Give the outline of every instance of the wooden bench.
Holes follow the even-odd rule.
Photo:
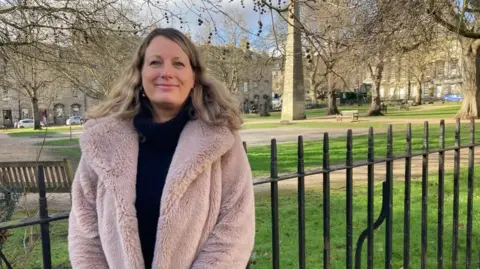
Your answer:
[[[30,193],[34,193],[38,192],[37,171],[37,162],[0,162],[0,185],[12,187],[17,189],[21,192]],[[44,166],[44,172],[46,188],[46,192],[61,193],[69,193],[70,191],[74,176],[70,160],[66,159],[59,161],[39,161],[38,164]]]
[[[402,109],[409,110],[410,105],[407,103],[405,104],[400,104],[399,109],[401,110]]]
[[[380,112],[385,113],[387,113],[388,105],[384,105],[386,104],[380,106]]]
[[[338,121],[342,121],[343,118],[351,118],[353,123],[353,121],[358,121],[358,114],[359,116],[358,110],[352,110],[350,111],[343,111],[339,114],[336,115],[336,120]]]

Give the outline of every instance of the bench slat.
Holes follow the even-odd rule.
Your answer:
[[[59,185],[60,183],[62,187],[67,187],[69,186],[65,171],[65,167],[63,166],[62,168],[58,167],[57,166],[57,170],[59,177]]]
[[[15,167],[14,169],[14,173],[16,177],[18,179],[19,185],[20,183],[23,188],[25,184],[24,183],[22,176],[20,167]]]
[[[14,173],[13,169],[9,169],[9,172],[11,181],[14,185],[15,186],[20,188],[21,186],[18,179],[16,177]]]
[[[29,173],[28,178],[30,183],[30,187],[32,188],[37,187],[36,174],[36,169],[33,167],[27,167],[28,175]]]
[[[54,167],[52,167],[52,169],[54,176],[54,185],[57,187],[63,187],[62,179],[61,175],[62,174],[58,171],[62,168],[58,166]]]
[[[0,162],[0,180],[2,185],[12,185],[18,188],[23,188],[25,192],[38,192],[37,172],[37,162]],[[73,176],[73,172],[70,167],[70,162],[67,158],[61,161],[53,161],[39,162],[38,164],[44,165],[44,175],[47,192],[70,192]]]
[[[29,175],[26,167],[21,167],[20,169],[22,176],[22,180],[27,188],[32,187],[30,186]]]
[[[52,178],[53,176],[51,172],[51,167],[47,166],[46,166],[44,170],[44,175],[45,183],[47,188],[51,188],[55,186],[54,185],[52,182]]]

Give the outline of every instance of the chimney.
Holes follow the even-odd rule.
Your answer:
[[[242,38],[241,38],[240,43],[240,47],[243,51],[244,50],[248,47],[247,46],[248,39],[244,37]]]

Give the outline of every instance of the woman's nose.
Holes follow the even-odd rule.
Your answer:
[[[172,66],[169,64],[164,64],[162,69],[161,70],[161,77],[164,78],[171,78],[173,74],[173,66]]]

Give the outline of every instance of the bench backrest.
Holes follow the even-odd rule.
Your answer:
[[[0,162],[0,185],[18,188],[25,192],[29,193],[38,191],[37,172],[37,162]],[[70,161],[67,159],[59,161],[39,161],[38,165],[44,165],[44,174],[46,189],[47,192],[67,193],[70,191],[73,180],[73,172]]]
[[[343,116],[344,115],[349,115],[358,114],[358,110],[351,110],[347,111],[343,111],[341,112]]]

